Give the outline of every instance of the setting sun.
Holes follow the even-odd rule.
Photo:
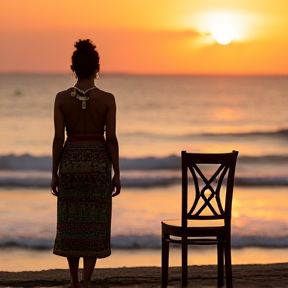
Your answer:
[[[212,29],[212,35],[218,44],[224,45],[228,45],[229,44],[233,41],[235,37],[235,33],[233,28],[230,24],[226,23],[222,23],[215,25]]]

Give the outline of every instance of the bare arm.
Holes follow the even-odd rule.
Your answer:
[[[58,171],[60,160],[62,150],[64,141],[64,130],[65,126],[64,119],[59,103],[59,95],[57,95],[55,99],[54,108],[54,135],[52,151],[52,179],[51,184],[52,194],[56,196],[58,195]]]
[[[113,192],[115,189],[115,192],[111,196],[115,196],[119,194],[121,189],[120,177],[119,158],[119,149],[118,142],[116,134],[116,106],[115,99],[113,95],[111,95],[111,100],[110,98],[108,110],[106,117],[106,140],[108,148],[112,162],[114,172],[114,176],[112,181],[113,187]]]

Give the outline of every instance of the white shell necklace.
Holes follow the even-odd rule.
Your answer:
[[[86,101],[90,100],[89,99],[89,96],[86,96],[85,94],[90,91],[96,88],[96,86],[94,86],[86,90],[82,90],[77,87],[76,88],[76,84],[74,87],[74,91],[71,92],[71,97],[77,97],[75,98],[81,101],[82,101],[82,109],[86,109]],[[81,95],[77,94],[78,91]]]

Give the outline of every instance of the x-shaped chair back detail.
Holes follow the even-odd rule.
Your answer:
[[[236,150],[231,153],[220,153],[216,154],[210,153],[203,154],[199,153],[187,153],[186,151],[182,151],[181,155],[182,163],[182,224],[186,226],[184,222],[193,219],[197,220],[214,219],[225,219],[229,224],[231,217],[232,200],[233,194],[234,180],[236,161],[238,153]],[[193,203],[190,209],[188,211],[188,195],[189,191],[188,178],[188,173],[191,173],[195,190]],[[204,173],[200,166],[203,164],[215,164],[219,166],[214,173],[208,178]],[[221,189],[226,183],[226,189],[222,202],[220,195]],[[207,216],[207,209],[211,213]],[[213,206],[212,202],[213,198],[215,201]],[[202,206],[200,202],[200,201],[202,201]]]
[[[189,219],[193,219],[193,216],[200,216],[206,207],[208,207],[215,217],[221,216],[220,217],[224,215],[224,211],[221,203],[220,196],[220,191],[222,183],[226,173],[228,170],[228,166],[221,165],[209,180],[204,176],[202,172],[196,164],[192,164],[192,165],[188,167],[193,177],[195,188],[195,197],[193,205],[188,213],[187,218]],[[214,198],[215,197],[220,213],[216,211],[210,201]],[[201,179],[206,185],[202,188],[199,187],[199,181],[197,175],[198,174]],[[204,204],[196,211],[195,211],[201,197],[204,201]],[[212,188],[212,183],[217,180],[218,178],[216,190],[213,186]],[[211,192],[208,198],[207,198],[205,193],[208,189]]]

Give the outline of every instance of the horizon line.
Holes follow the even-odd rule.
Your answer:
[[[282,73],[143,73],[123,72],[101,72],[101,74],[106,75],[114,75],[141,76],[288,76],[288,71],[286,74]],[[11,74],[18,75],[52,75],[68,75],[72,73],[67,72],[39,72],[17,71],[0,71],[0,75],[13,75]]]

